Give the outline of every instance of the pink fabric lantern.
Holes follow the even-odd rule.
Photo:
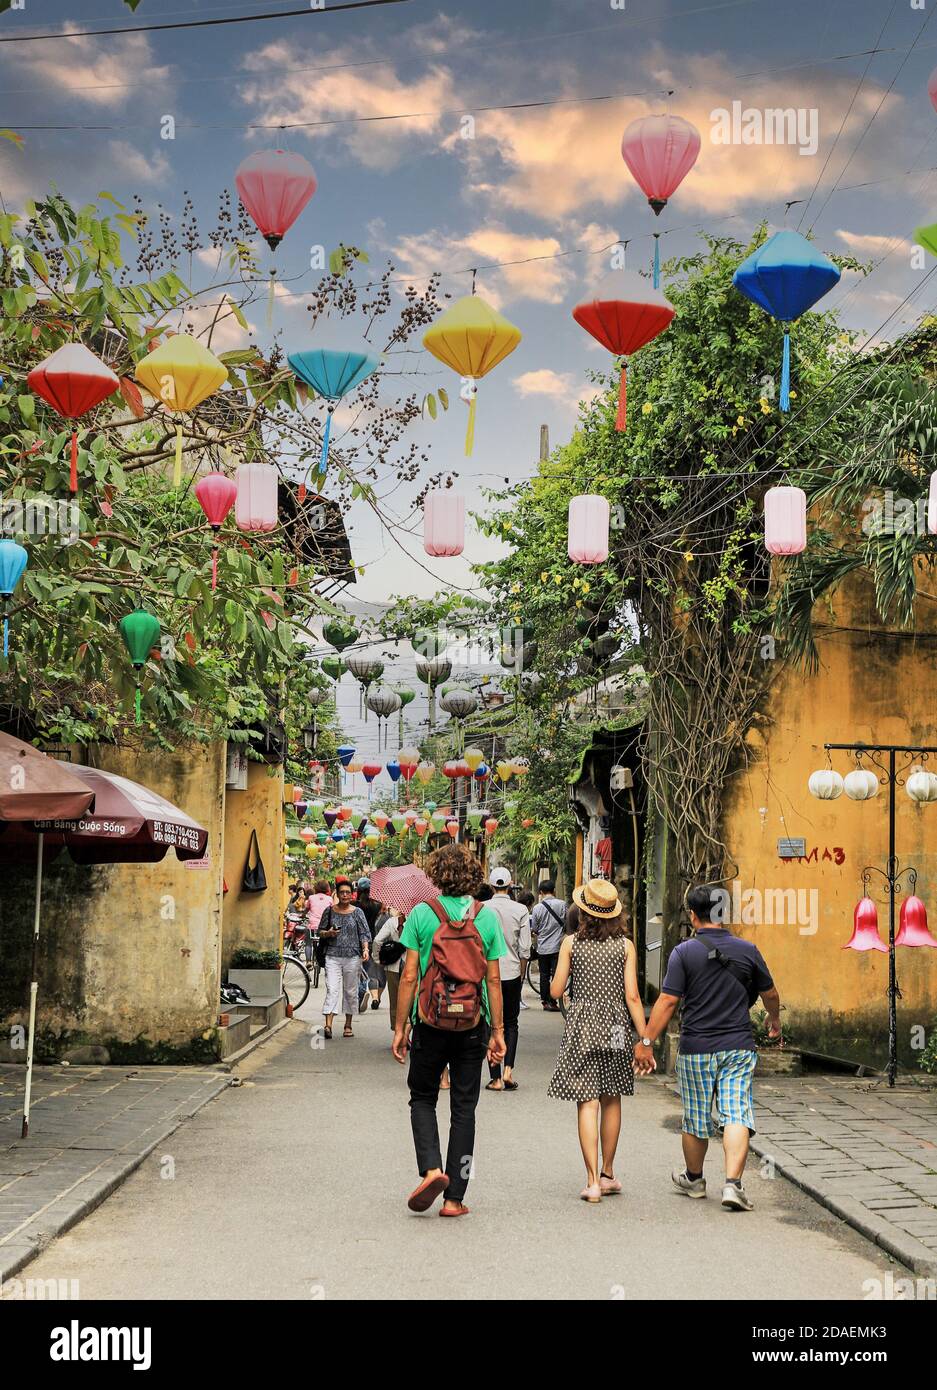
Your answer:
[[[604,497],[596,495],[582,495],[571,498],[568,513],[568,555],[573,562],[584,564],[599,564],[608,559],[609,550],[610,505]]]
[[[485,820],[484,827],[486,834],[490,836],[494,834],[497,830],[500,822],[495,818],[492,817]]]
[[[195,494],[213,530],[215,541],[212,552],[212,591],[216,590],[217,572],[217,539],[220,528],[235,502],[237,491],[235,483],[220,472],[211,472],[202,477],[195,487]]]
[[[933,106],[937,111],[937,68],[935,68],[930,75],[928,82],[928,93]]]
[[[424,549],[427,554],[434,557],[451,557],[461,554],[464,548],[465,526],[465,497],[447,490],[434,490],[427,494],[424,504]]]
[[[446,822],[446,831],[453,840],[457,839],[459,832],[459,820],[451,819]]]
[[[318,183],[312,167],[302,155],[281,150],[257,152],[247,157],[238,167],[235,179],[241,201],[271,249],[275,249],[315,192]]]
[[[919,898],[912,895],[903,901],[900,908],[899,929],[895,941],[896,946],[937,948],[937,939],[929,931],[925,903]]]
[[[854,928],[852,936],[842,949],[850,949],[863,952],[872,950],[887,953],[888,949],[879,935],[877,907],[872,899],[865,895],[857,904],[854,913]]]
[[[235,517],[238,528],[248,532],[272,532],[278,523],[278,471],[274,465],[259,463],[240,464],[236,472],[236,494]]]
[[[701,148],[700,133],[692,124],[679,116],[667,115],[654,115],[637,119],[628,126],[623,135],[621,150],[623,159],[657,216],[695,163]]]
[[[933,472],[930,477],[929,488],[927,514],[927,529],[930,534],[937,534],[937,472]]]
[[[806,494],[802,489],[788,486],[770,488],[765,495],[764,504],[766,549],[773,555],[797,555],[806,549]]]

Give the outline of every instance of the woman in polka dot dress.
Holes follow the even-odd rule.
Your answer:
[[[637,984],[635,946],[628,937],[625,914],[613,884],[603,880],[593,880],[574,891],[573,898],[579,909],[579,930],[563,940],[551,986],[552,997],[561,998],[569,980],[571,1001],[554,1073],[548,1088],[549,1097],[577,1101],[579,1140],[588,1177],[580,1197],[591,1204],[621,1192],[621,1183],[614,1176],[614,1160],[621,1127],[621,1096],[634,1093],[634,1043],[645,1030],[645,1015]],[[599,1136],[603,1160],[599,1166]]]

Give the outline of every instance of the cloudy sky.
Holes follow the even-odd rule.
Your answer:
[[[927,77],[937,62],[937,24],[910,0],[626,0],[461,0],[409,0],[383,8],[202,28],[0,45],[0,125],[23,132],[23,152],[0,140],[0,190],[8,207],[53,181],[80,202],[104,189],[179,213],[186,188],[210,223],[221,188],[234,188],[234,170],[248,152],[281,145],[304,153],[317,169],[318,191],[276,256],[278,274],[290,290],[277,301],[275,328],[289,351],[312,345],[302,298],[319,273],[308,269],[310,245],[361,244],[372,258],[363,280],[389,257],[401,277],[443,271],[443,289],[455,298],[471,289],[470,267],[478,267],[477,289],[524,331],[519,349],[481,384],[474,458],[462,457],[465,409],[458,398],[458,379],[425,353],[407,357],[414,389],[449,388],[451,412],[420,427],[435,470],[452,469],[474,505],[482,487],[531,472],[544,423],[554,444],[569,436],[592,369],[607,365],[606,355],[574,324],[569,310],[608,268],[608,244],[627,238],[629,266],[649,265],[653,230],[661,231],[664,256],[693,251],[701,229],[745,237],[759,220],[813,231],[822,249],[853,252],[877,264],[864,284],[847,274],[827,302],[840,305],[848,324],[888,338],[933,309],[937,294],[913,259],[910,231],[936,216],[937,116],[927,95]],[[367,567],[357,591],[367,601],[473,582],[463,561],[429,561],[396,493],[384,529],[363,511],[348,517],[357,562]],[[620,158],[621,131],[636,116],[665,109],[668,91],[671,110],[693,121],[703,134],[700,161],[657,221]],[[0,17],[0,39],[63,25],[75,29],[252,14],[288,7],[284,0],[143,0],[134,17],[118,0],[48,0],[30,3]],[[712,113],[737,101],[745,108],[793,107],[817,113],[818,147],[716,144]],[[252,315],[254,342],[268,341],[262,297]],[[202,257],[191,272],[197,284],[210,284],[211,268]],[[469,559],[492,553],[488,543],[470,534]],[[161,139],[166,115],[175,123],[175,139]]]

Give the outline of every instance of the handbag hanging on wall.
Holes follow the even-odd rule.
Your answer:
[[[256,830],[252,830],[247,857],[244,870],[242,887],[244,892],[261,892],[267,889],[267,882],[264,868],[259,849],[259,845]],[[256,863],[252,868],[251,861],[252,857],[256,852]]]

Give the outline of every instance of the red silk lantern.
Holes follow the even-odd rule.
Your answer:
[[[623,431],[626,427],[626,389],[627,358],[661,333],[672,321],[675,311],[660,291],[652,288],[634,272],[623,271],[611,276],[597,297],[579,304],[572,311],[574,319],[601,344],[614,354],[625,359],[621,367],[616,429]]]
[[[896,946],[937,948],[937,939],[929,931],[925,903],[919,898],[913,895],[903,901],[900,908],[899,929],[895,939]]]
[[[459,831],[459,820],[451,819],[446,822],[446,831],[454,841],[458,837]]]
[[[317,189],[317,180],[313,168],[301,154],[280,150],[255,152],[242,161],[236,172],[235,181],[240,199],[272,251],[276,249],[286,232],[296,220]]]
[[[448,490],[432,490],[427,494],[424,504],[424,551],[432,557],[451,557],[463,553],[465,537],[465,498]]]
[[[622,138],[621,153],[626,164],[657,216],[695,163],[701,148],[700,133],[692,124],[679,116],[667,115],[650,115],[633,121],[626,129]]]
[[[347,822],[351,817],[353,813],[353,808],[347,805],[343,805],[338,808],[338,819],[343,822]]]
[[[444,776],[452,782],[462,774],[458,771],[459,766],[458,761],[450,760],[443,765],[442,771]]]
[[[60,415],[67,419],[75,420],[94,408],[119,388],[119,379],[109,367],[80,343],[69,343],[62,346],[28,373],[27,382],[29,389],[38,395]],[[70,492],[77,492],[77,427],[72,429],[70,475]]]
[[[217,539],[220,528],[235,502],[237,494],[236,484],[221,472],[211,472],[202,477],[195,487],[195,494],[213,530],[215,541],[212,552],[212,591],[216,590],[217,572]]]
[[[498,828],[500,822],[495,818],[492,817],[485,820],[484,824],[484,828],[487,835],[493,835]]]
[[[866,895],[857,904],[854,913],[854,929],[851,939],[841,948],[862,951],[872,950],[887,953],[888,949],[879,935],[877,909],[873,900]]]
[[[596,495],[581,495],[570,499],[568,514],[568,555],[573,562],[584,564],[598,564],[607,560],[609,552],[610,507],[606,498]]]
[[[428,823],[425,819],[417,818],[413,824],[413,828],[418,836],[422,839],[428,831]]]

